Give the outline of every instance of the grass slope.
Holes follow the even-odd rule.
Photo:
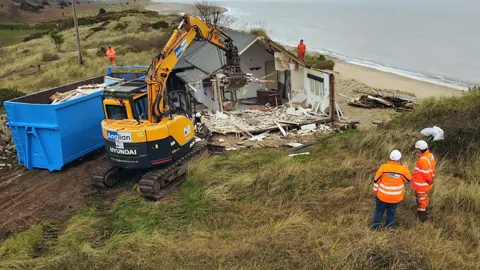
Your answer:
[[[108,58],[104,55],[104,51],[108,45],[112,45],[117,53],[117,65],[149,65],[152,59],[160,50],[168,39],[173,26],[180,21],[179,16],[162,16],[149,13],[145,14],[133,14],[126,16],[119,16],[117,20],[113,20],[108,23],[101,23],[79,27],[82,48],[84,52],[85,62],[84,66],[78,67],[75,40],[75,34],[73,29],[60,32],[65,41],[59,52],[48,35],[41,38],[3,48],[4,52],[0,56],[0,85],[4,88],[17,89],[26,93],[32,93],[44,89],[53,87],[106,73],[109,63]],[[169,29],[155,29],[148,25],[159,21],[165,21],[169,23]],[[45,61],[44,54],[58,55],[59,59],[52,61]]]
[[[477,269],[480,261],[480,202],[479,165],[480,143],[478,139],[480,112],[480,92],[474,92],[462,97],[427,100],[413,112],[393,120],[384,130],[353,131],[320,141],[309,149],[312,155],[289,158],[285,153],[267,152],[255,150],[218,155],[196,160],[189,165],[188,180],[179,191],[160,202],[149,202],[139,198],[134,192],[127,194],[107,210],[86,209],[68,221],[57,242],[48,247],[43,243],[37,226],[0,244],[0,267],[24,269],[263,269]],[[371,179],[376,170],[387,158],[393,148],[401,149],[412,170],[415,163],[414,142],[421,137],[419,133],[420,128],[437,125],[445,129],[445,141],[430,143],[438,161],[438,172],[435,186],[431,194],[432,215],[431,220],[423,224],[417,221],[415,200],[412,192],[408,192],[398,211],[399,230],[369,231],[374,204]]]

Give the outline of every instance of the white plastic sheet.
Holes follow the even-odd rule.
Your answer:
[[[443,140],[444,138],[444,131],[440,128],[436,126],[433,127],[425,128],[421,131],[421,134],[425,136],[432,136],[434,141]]]

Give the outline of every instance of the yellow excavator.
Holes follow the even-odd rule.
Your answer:
[[[186,171],[186,162],[206,150],[207,143],[196,137],[195,123],[194,100],[186,91],[167,92],[167,80],[174,67],[190,45],[195,40],[207,41],[225,52],[226,63],[215,76],[220,80],[219,87],[230,90],[235,90],[244,86],[247,81],[247,74],[242,72],[237,48],[230,37],[218,28],[192,15],[186,14],[159,55],[154,58],[147,73],[145,80],[137,79],[120,85],[106,91],[102,94],[105,117],[101,124],[107,155],[105,162],[100,166],[92,170],[92,178],[94,185],[102,187],[113,187],[123,175],[139,171],[141,176],[138,187],[139,192],[143,197],[156,200],[162,197],[182,182]]]

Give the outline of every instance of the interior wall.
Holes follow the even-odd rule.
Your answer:
[[[190,83],[191,86],[197,90],[198,91],[195,91],[190,87],[189,88],[187,84],[188,89],[193,91],[195,92],[193,94],[197,102],[201,103],[207,107],[218,112],[219,108],[217,100],[217,90],[215,84],[214,85],[214,91],[213,96],[214,100],[212,100],[212,95],[208,86],[206,87],[205,88],[201,80],[200,82],[196,82]]]
[[[261,44],[255,43],[249,48],[241,55],[241,67],[244,73],[252,73],[255,78],[263,78],[267,75],[265,69],[265,62],[274,61],[274,56],[265,49]],[[252,83],[247,86],[237,91],[237,98],[240,99],[253,98],[257,96],[257,90],[262,89],[263,91],[266,87],[266,84],[262,83]],[[250,70],[250,68],[259,68],[254,70]]]
[[[291,88],[293,95],[305,89],[306,68],[299,66],[298,69],[295,69],[295,64],[291,64],[290,68],[291,74]]]

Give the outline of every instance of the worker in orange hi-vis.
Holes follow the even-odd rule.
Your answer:
[[[107,57],[109,58],[110,62],[112,65],[116,65],[115,56],[116,54],[114,49],[110,46],[108,46],[108,48],[106,52]]]
[[[303,61],[305,60],[306,50],[306,45],[304,43],[303,39],[302,39],[297,47],[297,51],[299,59],[301,59]]]
[[[413,176],[413,180],[411,183],[411,185],[416,194],[418,217],[422,222],[427,221],[427,209],[429,201],[428,192],[432,189],[436,171],[436,163],[435,159],[433,155],[429,150],[427,142],[420,140],[416,142],[415,147],[419,153],[419,157],[414,170]]]
[[[399,203],[404,199],[405,187],[404,182],[411,182],[411,175],[406,164],[401,165],[400,162],[402,156],[400,151],[396,150],[393,150],[390,155],[390,161],[382,165],[377,171],[373,180],[374,180],[373,191],[376,197],[376,208],[374,212],[373,219],[372,229],[376,230],[380,229],[382,217],[386,211],[387,215],[385,223],[386,227],[396,227],[395,221],[396,211]]]

